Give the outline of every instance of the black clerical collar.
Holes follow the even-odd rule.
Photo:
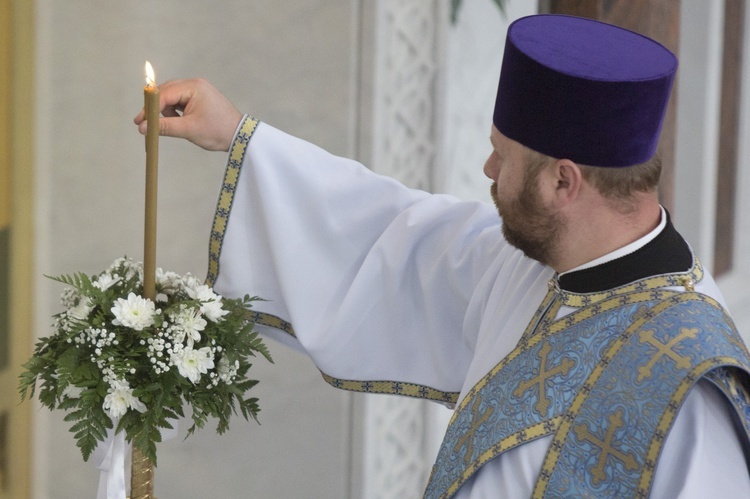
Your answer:
[[[685,272],[693,266],[693,257],[692,252],[687,243],[676,230],[667,213],[667,223],[661,233],[641,248],[629,254],[596,266],[562,274],[559,278],[560,289],[576,293],[586,293],[599,292],[618,287],[645,278],[663,274]]]

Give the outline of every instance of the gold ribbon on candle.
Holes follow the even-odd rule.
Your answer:
[[[130,499],[154,499],[154,469],[153,464],[135,445],[132,450],[131,479],[131,488]]]

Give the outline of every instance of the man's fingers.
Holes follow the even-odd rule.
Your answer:
[[[178,116],[176,117],[164,117],[159,120],[159,135],[166,136],[189,139],[188,128],[186,121],[189,121],[189,118],[183,118]]]
[[[181,116],[181,113],[184,109],[181,107],[167,107],[162,111],[162,115],[165,117],[177,117]]]
[[[159,85],[159,100],[160,112],[165,116],[174,117],[179,115],[177,111],[182,111],[193,94],[192,90],[187,92],[183,90],[185,86],[180,84],[186,80],[171,80]],[[140,133],[145,133],[145,129],[140,126],[145,118],[145,111],[143,108],[134,119],[134,123],[139,126]]]
[[[168,136],[180,138],[188,138],[187,133],[187,128],[183,122],[183,118],[178,115],[175,117],[166,117],[160,118],[158,123],[159,131],[159,135],[164,136]],[[149,124],[147,120],[143,120],[138,125],[138,131],[142,134],[146,135]]]
[[[170,109],[183,109],[195,95],[195,84],[194,80],[171,80],[159,85],[160,99],[160,110],[163,112]]]
[[[181,117],[184,110],[183,106],[168,106],[170,107],[165,107],[161,113],[165,117]],[[134,124],[139,125],[139,131],[144,134],[146,130],[145,119],[145,112],[143,109],[133,120]]]

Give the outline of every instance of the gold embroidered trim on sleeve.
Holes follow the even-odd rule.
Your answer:
[[[209,243],[209,263],[206,284],[213,287],[218,277],[219,269],[219,259],[237,185],[244,157],[250,140],[257,127],[259,121],[251,117],[245,116],[231,147],[219,197],[216,208]]]

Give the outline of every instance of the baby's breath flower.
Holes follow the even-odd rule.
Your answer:
[[[60,299],[61,305],[66,308],[70,308],[76,305],[80,299],[80,294],[73,288],[65,288],[61,294]]]

